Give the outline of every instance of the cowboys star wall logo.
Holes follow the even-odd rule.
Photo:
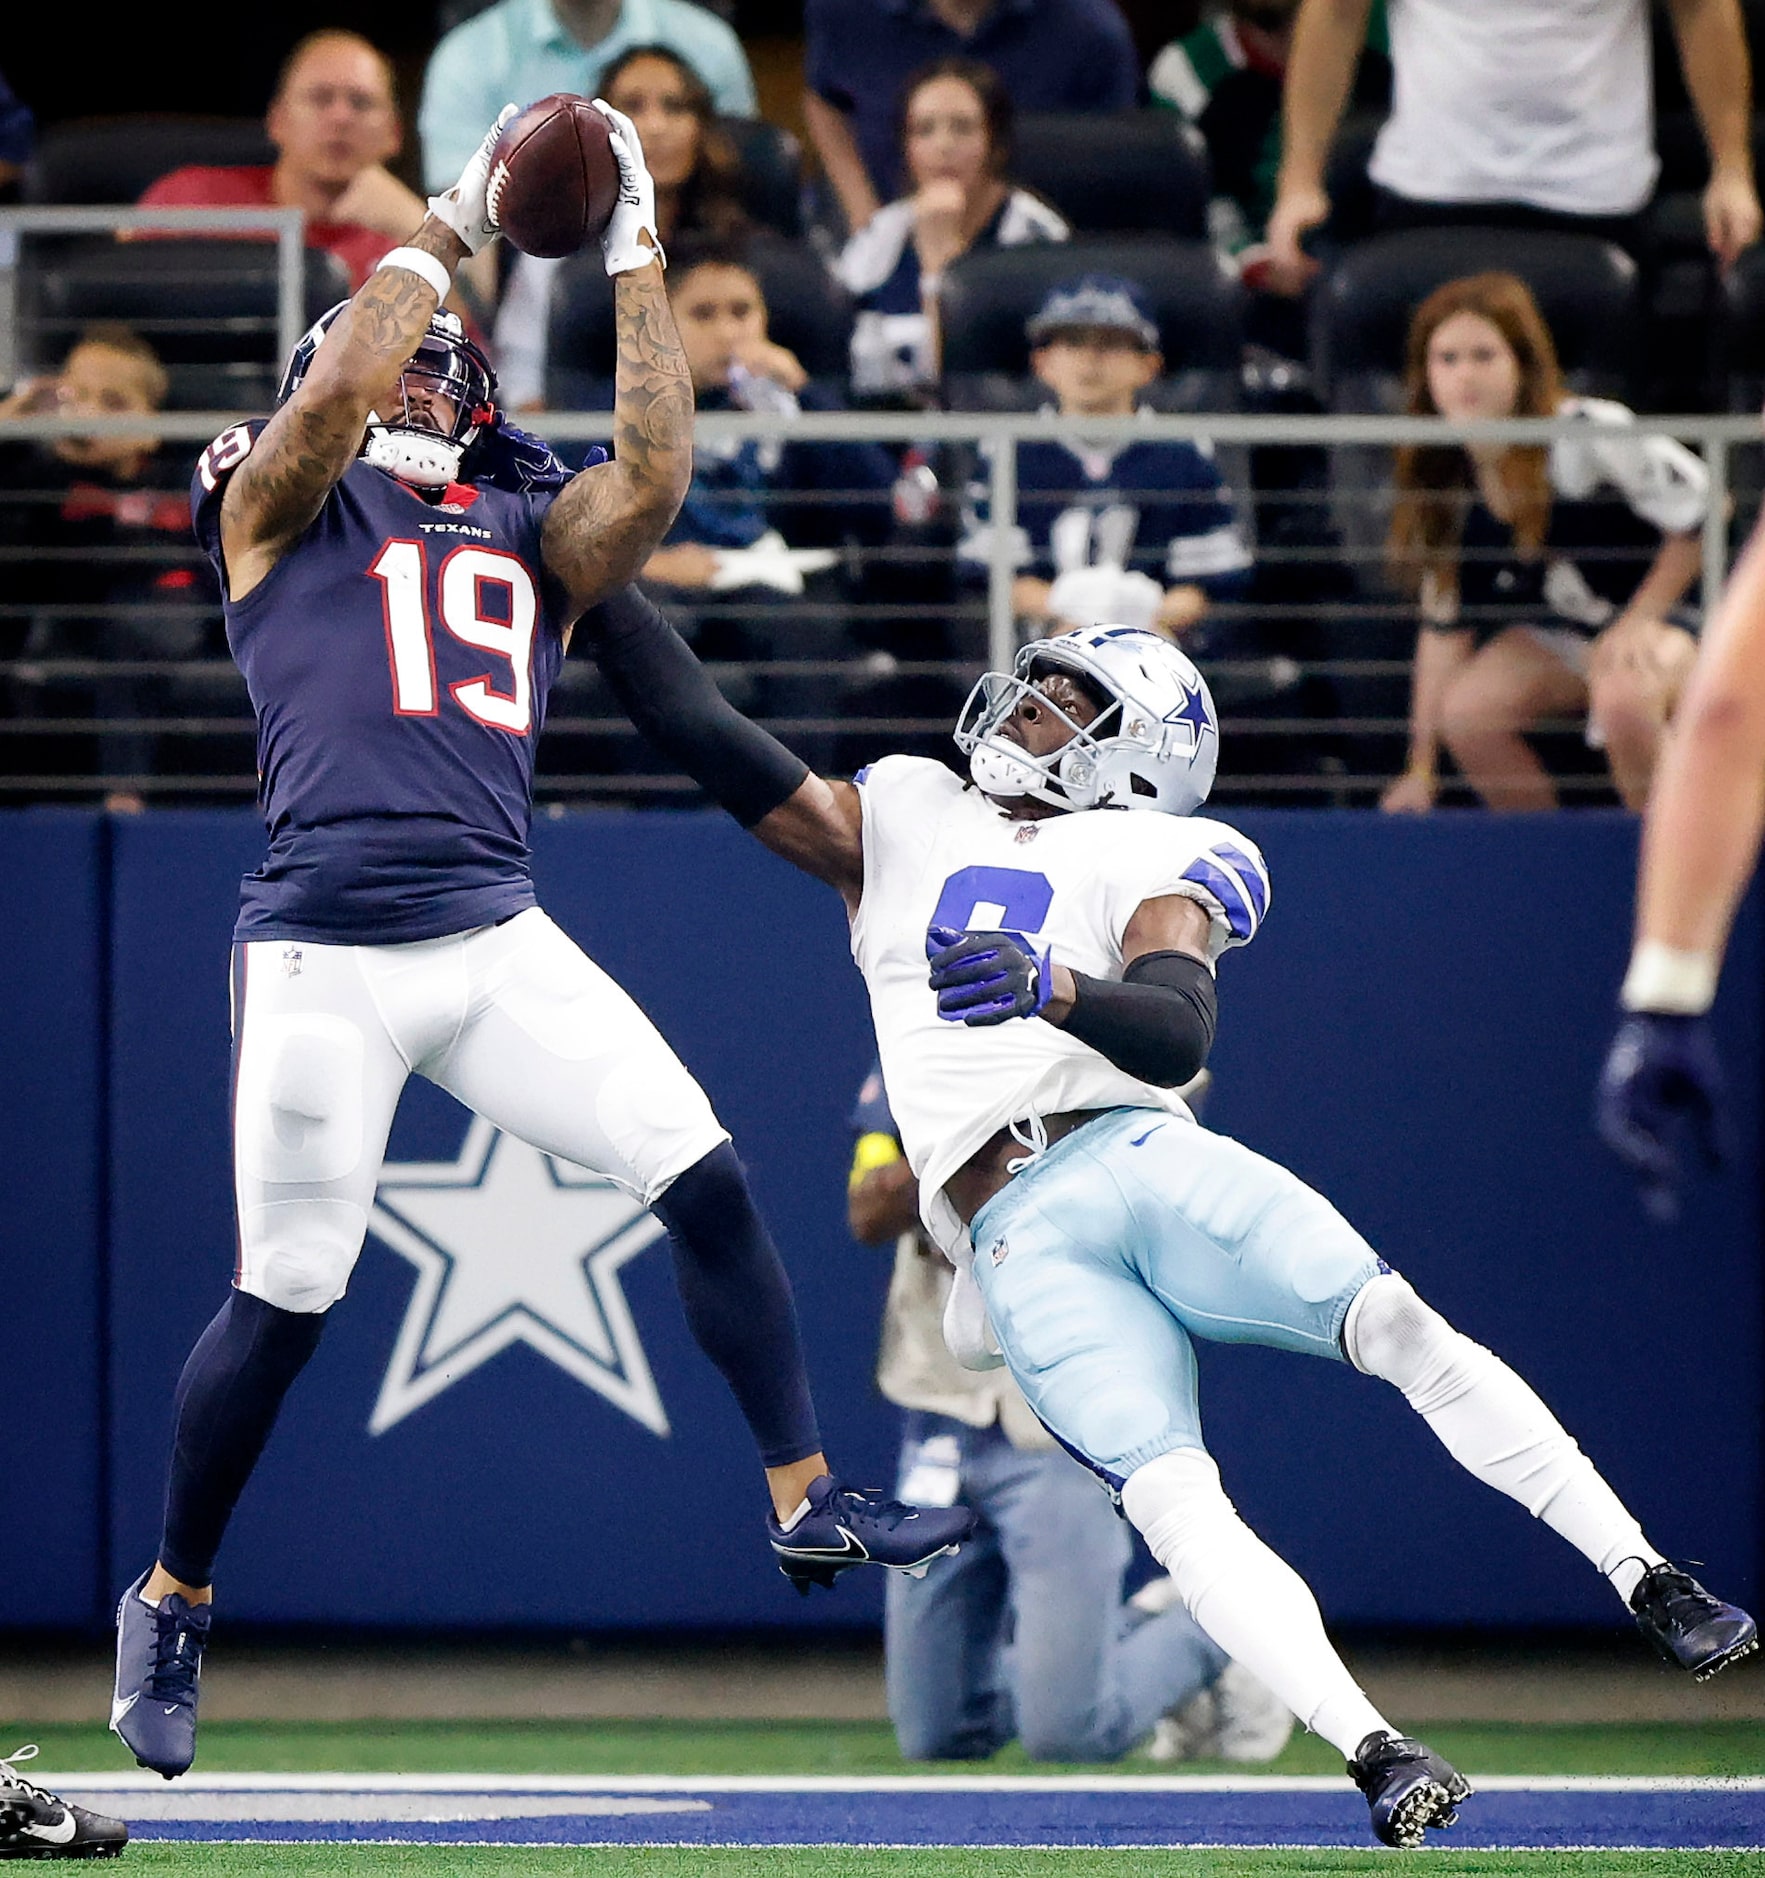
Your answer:
[[[655,1434],[668,1436],[669,1423],[618,1276],[624,1265],[663,1234],[663,1227],[636,1199],[612,1182],[540,1152],[475,1116],[455,1162],[392,1164],[385,1166],[369,1223],[374,1236],[416,1268],[417,1281],[368,1427],[380,1436],[516,1342],[525,1343]]]

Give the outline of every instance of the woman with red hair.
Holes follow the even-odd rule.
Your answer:
[[[1411,320],[1406,357],[1406,411],[1460,420],[1563,416],[1578,419],[1577,435],[1547,444],[1444,443],[1403,447],[1397,454],[1395,507],[1387,546],[1395,574],[1418,598],[1420,614],[1408,764],[1381,799],[1387,811],[1422,812],[1434,805],[1442,745],[1472,788],[1490,808],[1532,811],[1556,806],[1558,792],[1525,732],[1585,711],[1587,741],[1606,752],[1616,789],[1627,807],[1644,806],[1664,730],[1696,649],[1679,604],[1698,573],[1709,477],[1700,459],[1675,441],[1637,435],[1627,406],[1565,395],[1552,337],[1527,286],[1514,275],[1490,272],[1446,283],[1420,305]]]

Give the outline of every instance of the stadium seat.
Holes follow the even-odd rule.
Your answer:
[[[46,128],[23,180],[22,199],[30,205],[85,205],[132,204],[157,178],[186,165],[226,166],[273,163],[276,157],[260,119],[145,115],[71,121]]]
[[[1473,227],[1410,230],[1380,235],[1349,250],[1326,275],[1316,293],[1311,316],[1312,364],[1330,410],[1341,412],[1395,411],[1400,395],[1406,333],[1413,310],[1433,289],[1450,280],[1493,269],[1517,274],[1529,284],[1550,327],[1567,381],[1579,392],[1629,399],[1634,394],[1641,306],[1636,263],[1612,244],[1581,234]]]
[[[1197,240],[1205,238],[1212,175],[1206,146],[1199,133],[1172,110],[1143,110],[1130,112],[1025,114],[1016,121],[1011,178],[1046,199],[1079,233],[1158,232]]]
[[[718,126],[729,138],[741,163],[740,194],[742,205],[755,221],[785,237],[795,239],[803,233],[801,147],[794,135],[760,118],[719,117]]]
[[[944,292],[944,389],[953,408],[971,410],[1031,408],[1037,400],[1030,372],[1024,325],[1052,287],[1087,273],[1104,273],[1128,277],[1143,288],[1160,332],[1166,372],[1147,398],[1155,407],[1176,411],[1229,410],[1239,403],[1242,350],[1242,289],[1236,277],[1203,242],[1150,236],[971,251],[946,273]]]
[[[277,328],[278,299],[277,248],[270,243],[207,239],[157,239],[123,243],[108,241],[61,252],[23,271],[24,327],[37,370],[59,358],[83,327],[94,321],[123,321],[153,344],[170,371],[172,409],[267,409],[284,364]],[[323,250],[306,250],[302,316],[307,323],[348,294],[350,285],[339,264]]]
[[[796,354],[813,381],[842,386],[848,371],[853,312],[849,298],[806,244],[764,236],[748,244],[746,258],[760,282],[768,303],[770,336]],[[555,409],[606,409],[612,404],[615,334],[612,292],[598,250],[572,259],[559,273],[554,292],[547,347],[547,404]]]

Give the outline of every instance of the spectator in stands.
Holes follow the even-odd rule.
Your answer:
[[[456,26],[435,46],[426,70],[419,119],[426,187],[438,191],[451,185],[475,149],[479,135],[471,127],[491,122],[506,103],[528,104],[554,92],[599,96],[605,72],[635,47],[666,47],[698,74],[723,115],[755,116],[757,103],[751,72],[738,38],[727,23],[689,0],[497,0],[496,4]]]
[[[835,273],[859,303],[851,350],[853,391],[864,398],[928,396],[942,370],[939,298],[944,270],[972,248],[1067,240],[1070,229],[1058,213],[1031,192],[1011,185],[1007,175],[1012,145],[1013,106],[1003,83],[990,68],[971,59],[947,57],[914,74],[901,96],[898,136],[912,193],[880,207],[850,239],[836,262]]]
[[[188,493],[190,466],[146,432],[0,444],[0,581],[10,608],[45,608],[9,649],[25,660],[137,661],[185,659],[203,650],[219,605],[212,578],[190,534]],[[99,324],[86,329],[54,374],[22,384],[0,402],[0,416],[146,416],[163,408],[168,387],[166,370],[150,345],[125,325]],[[13,701],[22,715],[138,719],[166,708],[165,678],[122,674],[65,682],[26,674]],[[125,732],[99,735],[96,767],[113,776],[138,776],[151,768],[153,737]],[[132,788],[118,788],[107,799],[108,806],[138,810],[142,800]],[[73,763],[90,769],[90,746],[73,746]]]
[[[741,162],[733,143],[716,122],[716,105],[709,87],[688,62],[665,46],[635,46],[607,66],[597,94],[633,120],[639,133],[646,161],[656,186],[657,233],[666,245],[682,238],[736,239],[750,228],[740,195]]]
[[[1145,441],[1110,447],[1073,439],[1026,440],[1018,446],[1014,608],[1039,633],[1107,623],[1153,628],[1174,639],[1193,632],[1214,601],[1233,597],[1247,588],[1252,562],[1236,514],[1209,452],[1191,443]],[[1049,408],[1076,420],[1128,417],[1141,408],[1140,396],[1163,371],[1158,332],[1138,287],[1126,280],[1093,274],[1056,286],[1026,325],[1034,376],[1054,397]],[[971,489],[967,530],[958,557],[977,576],[990,566],[993,541],[984,476]]]
[[[35,149],[35,121],[32,112],[12,91],[0,74],[0,201],[13,192]]]
[[[848,1184],[848,1219],[854,1238],[896,1249],[876,1375],[882,1395],[906,1411],[899,1470],[921,1504],[971,1506],[980,1524],[956,1557],[935,1560],[922,1581],[892,1573],[886,1590],[885,1653],[888,1705],[904,1759],[985,1759],[1016,1737],[1032,1760],[1112,1761],[1140,1747],[1157,1760],[1265,1761],[1281,1751],[1293,1719],[1274,1696],[1201,1633],[1161,1574],[1124,1602],[1133,1539],[1092,1476],[1060,1449],[1028,1408],[1006,1370],[963,1370],[945,1348],[941,1325],[953,1269],[919,1229],[917,1185],[901,1150],[878,1067],[872,1067],[853,1115],[857,1144]]]
[[[347,272],[352,289],[361,285],[391,246],[396,245],[424,215],[424,204],[387,166],[401,146],[402,131],[390,61],[366,39],[349,30],[325,29],[303,37],[286,59],[266,116],[266,129],[278,156],[274,165],[227,167],[191,165],[158,178],[139,198],[143,206],[294,207],[306,212],[308,244],[331,252]]]
[[[854,647],[842,610],[848,596],[843,574],[847,548],[880,546],[890,527],[895,459],[877,444],[758,440],[724,444],[701,439],[695,444],[693,480],[676,522],[644,570],[690,618],[688,631],[703,656],[758,660],[835,661]],[[739,245],[681,242],[670,258],[668,289],[700,412],[742,409],[793,415],[800,409],[830,408],[792,352],[770,339],[764,290]],[[839,681],[833,677],[772,675],[761,677],[762,710],[772,715],[830,717],[838,712]],[[807,759],[802,736],[786,738]]]
[[[1111,111],[1134,106],[1142,89],[1138,59],[1129,30],[1114,0],[807,0],[805,125],[849,230],[858,231],[903,188],[902,157],[896,103],[913,74],[932,62],[961,57],[988,67],[1019,111]]]
[[[1388,0],[1395,108],[1379,135],[1370,166],[1383,226],[1397,228],[1457,222],[1572,229],[1596,233],[1634,252],[1659,166],[1654,150],[1649,10],[1644,0],[1586,0],[1578,6],[1537,6],[1522,0]],[[1300,243],[1329,213],[1323,168],[1365,36],[1370,0],[1302,0],[1289,63],[1282,167],[1269,224],[1270,269],[1276,284],[1297,293],[1317,267]],[[1712,158],[1703,211],[1709,247],[1725,266],[1758,237],[1762,223],[1750,151],[1750,68],[1737,0],[1667,0],[1684,73]]]
[[[1605,749],[1618,794],[1634,810],[1645,804],[1662,735],[1696,649],[1679,604],[1700,570],[1699,533],[1708,504],[1708,475],[1700,459],[1671,439],[1637,436],[1623,404],[1563,395],[1552,337],[1526,285],[1511,274],[1487,273],[1448,283],[1421,304],[1411,322],[1406,355],[1406,410],[1460,420],[1563,416],[1578,419],[1578,435],[1548,445],[1408,445],[1398,452],[1389,547],[1395,572],[1418,595],[1420,616],[1407,767],[1382,797],[1385,810],[1423,812],[1436,801],[1442,743],[1476,793],[1493,809],[1534,810],[1556,806],[1556,788],[1525,733],[1545,722],[1585,713],[1588,743]]]

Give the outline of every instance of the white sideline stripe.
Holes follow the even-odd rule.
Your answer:
[[[1347,1790],[1345,1776],[1249,1775],[992,1775],[808,1776],[794,1775],[524,1775],[305,1773],[215,1773],[180,1777],[173,1793],[273,1793],[542,1795],[772,1793],[1179,1793],[1336,1792]],[[1765,1793],[1765,1776],[1552,1776],[1480,1775],[1472,1771],[1466,1776],[1479,1792],[1691,1793]],[[64,1789],[92,1794],[167,1793],[167,1783],[149,1771],[106,1771],[42,1775],[52,1792]]]
[[[713,1811],[708,1799],[599,1794],[535,1796],[472,1794],[453,1796],[413,1792],[358,1797],[339,1792],[257,1792],[233,1791],[133,1793],[121,1797],[120,1809],[131,1828],[138,1822],[255,1823],[436,1823],[564,1817],[698,1814]],[[68,1786],[59,1796],[84,1806],[100,1798],[96,1791]]]

